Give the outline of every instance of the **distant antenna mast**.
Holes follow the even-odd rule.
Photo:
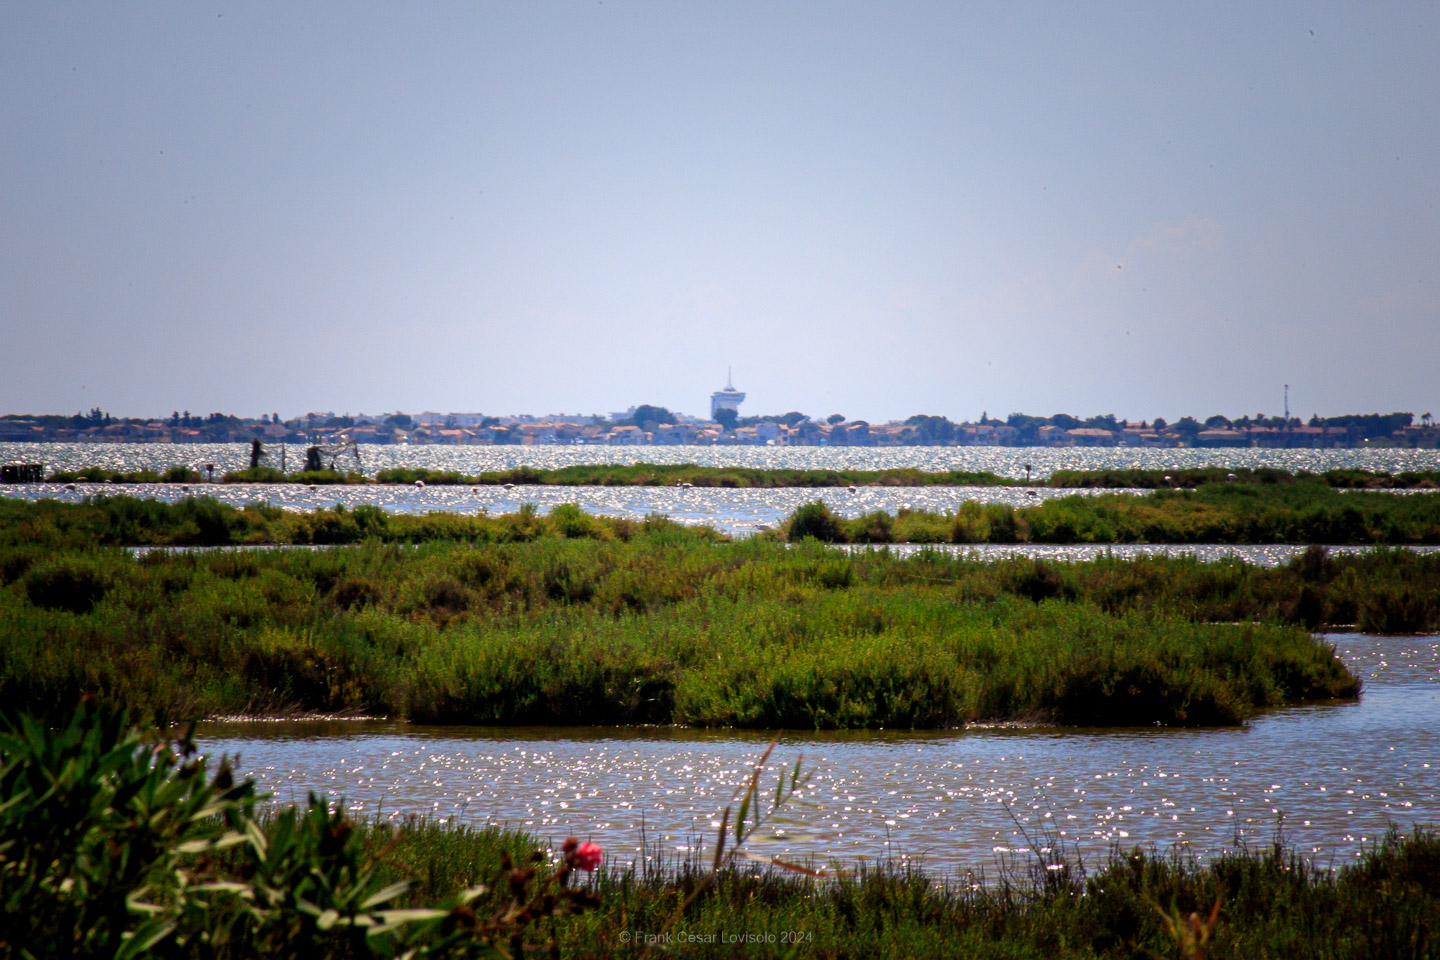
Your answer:
[[[732,368],[727,365],[727,391],[733,391],[733,385]]]
[[[1286,424],[1289,425],[1290,416],[1288,404],[1288,384],[1284,384],[1284,416]]]

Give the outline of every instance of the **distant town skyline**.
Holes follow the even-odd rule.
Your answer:
[[[1286,383],[1300,416],[1435,408],[1440,336],[1440,10],[1434,3],[1297,7],[1226,0],[1205,7],[1105,0],[1083,5],[786,3],[549,5],[445,2],[418,8],[343,3],[211,5],[162,1],[144,5],[0,5],[0,411],[166,415],[176,402],[196,411],[605,410],[642,402],[703,415],[730,365],[748,409],[888,421],[919,412],[969,419],[1020,412],[1134,417],[1279,414]]]
[[[607,414],[489,415],[474,412],[354,413],[315,411],[287,419],[276,413],[253,417],[173,411],[169,418],[118,418],[98,408],[68,416],[0,416],[0,442],[43,443],[146,443],[171,444],[234,443],[327,444],[339,449],[368,444],[433,445],[788,446],[1036,446],[1337,448],[1372,445],[1434,449],[1440,446],[1440,429],[1431,413],[1396,412],[1321,418],[1246,416],[1232,420],[1217,414],[1202,418],[1129,420],[1106,414],[1082,418],[1067,413],[1039,416],[1017,413],[975,421],[923,414],[882,422],[848,418],[838,413],[821,418],[797,412],[742,416],[738,408],[745,396],[727,380],[726,388],[713,394],[709,419],[645,403]]]
[[[372,417],[398,413],[414,415],[426,414],[507,417],[596,417],[617,420],[619,411],[648,403],[692,418],[713,418],[718,408],[734,410],[740,417],[775,416],[797,412],[818,420],[838,413],[847,419],[883,422],[918,415],[946,417],[960,422],[977,421],[986,417],[1001,420],[1015,414],[1042,418],[1061,415],[1087,419],[1112,415],[1123,421],[1150,421],[1158,417],[1172,422],[1188,416],[1202,421],[1215,415],[1231,419],[1291,416],[1304,421],[1314,416],[1326,417],[1401,412],[1377,407],[1330,412],[1304,411],[1290,403],[1289,385],[1283,384],[1274,410],[1226,410],[1218,406],[1199,410],[1146,414],[1135,411],[1025,408],[1005,411],[914,410],[897,417],[882,418],[865,416],[863,412],[848,412],[846,403],[824,413],[815,408],[761,409],[748,393],[734,387],[733,368],[727,368],[724,387],[711,391],[693,408],[646,399],[628,400],[623,407],[610,402],[587,410],[577,408],[571,412],[543,407],[532,410],[459,408],[445,410],[411,405],[380,409],[342,409],[331,406],[301,411],[204,411],[185,408],[186,415],[205,416],[212,413],[256,419],[273,415],[288,421],[314,414],[334,416]],[[117,418],[166,418],[170,414],[162,411],[121,411],[94,404],[91,408],[72,410],[0,410],[0,416],[68,416],[98,409]],[[1431,413],[1430,407],[1411,407],[1402,410],[1413,414],[1417,422]],[[740,411],[741,404],[748,404],[750,409]],[[170,413],[180,412],[171,404]]]

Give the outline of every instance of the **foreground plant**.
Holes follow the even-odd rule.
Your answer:
[[[557,868],[544,867],[540,853],[524,871],[505,863],[497,884],[468,886],[435,907],[395,907],[411,885],[409,880],[383,885],[379,863],[342,812],[312,794],[305,809],[287,809],[262,826],[253,781],[236,782],[223,760],[211,777],[188,732],[178,740],[150,744],[117,713],[85,703],[62,726],[52,729],[25,715],[0,731],[0,904],[6,922],[0,928],[0,953],[25,957],[115,956],[120,957],[467,957],[519,955],[528,929],[539,920],[597,907],[595,894],[571,885],[573,871],[595,868],[599,848],[570,841]]]
[[[1178,956],[1184,960],[1206,960],[1207,946],[1217,930],[1223,900],[1218,895],[1208,917],[1202,917],[1198,911],[1193,911],[1186,915],[1172,902],[1168,912],[1156,905],[1166,936],[1174,942]]]

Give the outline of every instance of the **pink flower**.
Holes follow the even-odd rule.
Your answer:
[[[579,869],[587,871],[593,871],[601,865],[602,855],[602,849],[599,845],[587,841],[579,846],[574,855],[575,866]]]

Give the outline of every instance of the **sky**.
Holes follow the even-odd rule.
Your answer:
[[[960,420],[1018,412],[1141,417],[1281,414],[1287,383],[1292,415],[1440,410],[1440,7],[1435,3],[1135,3],[549,2],[1,4],[0,19],[0,413],[70,413],[98,406],[116,416],[346,412],[605,413],[645,402],[702,415],[731,367],[747,414],[801,412],[882,421],[924,412]]]

